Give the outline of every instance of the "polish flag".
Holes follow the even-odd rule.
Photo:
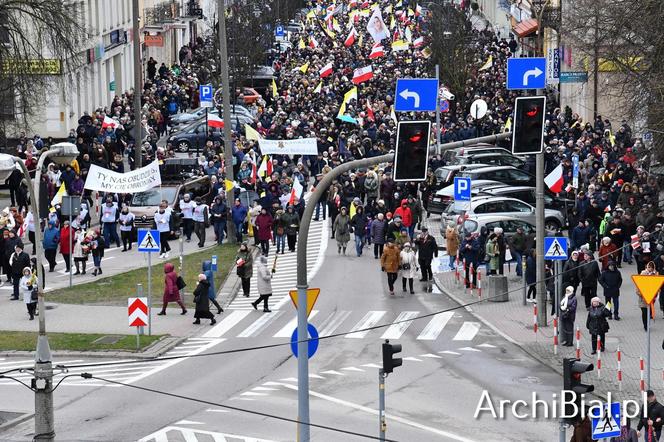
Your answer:
[[[331,62],[321,68],[319,72],[320,78],[324,78],[332,74],[333,70],[333,63]]]
[[[346,39],[345,38],[344,45],[345,47],[349,47],[353,45],[355,41],[356,36],[356,32],[355,28],[352,28],[349,34]]]
[[[378,58],[384,56],[384,49],[381,43],[380,42],[373,45],[369,58],[372,59]]]
[[[349,3],[349,8],[353,8],[357,6],[357,4],[358,0],[351,0]]]
[[[559,164],[551,173],[546,176],[544,180],[545,184],[549,187],[551,191],[555,193],[559,193],[562,191],[563,183],[563,169],[562,164]]]
[[[370,103],[369,99],[367,99],[366,106],[367,118],[371,121],[375,121],[375,116],[373,111],[371,107],[371,103]]]
[[[424,37],[419,37],[413,41],[413,46],[414,48],[418,48],[424,45]]]
[[[303,188],[302,184],[300,183],[298,179],[294,179],[291,192],[290,197],[288,204],[290,205],[294,205],[296,201],[298,201],[300,198],[304,189]]]
[[[208,117],[208,125],[209,127],[218,128],[220,129],[224,127],[224,123],[222,119],[216,115],[214,114],[209,114]]]
[[[105,116],[102,124],[102,128],[104,129],[108,127],[110,127],[114,129],[118,126],[118,122],[111,118],[107,116]]]
[[[257,182],[257,169],[256,164],[254,161],[252,164],[252,182],[255,183]]]
[[[359,84],[363,82],[367,81],[373,78],[372,66],[371,65],[361,68],[355,69],[352,81],[355,84]]]
[[[310,47],[314,49],[318,47],[319,45],[319,44],[315,39],[313,36],[310,38],[309,47]]]

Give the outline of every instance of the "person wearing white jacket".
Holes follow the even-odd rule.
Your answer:
[[[259,298],[251,304],[256,311],[258,305],[263,300],[263,311],[266,312],[272,312],[268,307],[268,302],[269,298],[272,294],[272,288],[271,281],[276,269],[272,268],[271,271],[268,267],[268,261],[266,256],[261,255],[258,262],[257,271],[257,285],[259,296]]]
[[[33,289],[35,289],[36,277],[33,275],[31,267],[28,266],[23,269],[21,278],[19,282],[19,286],[20,292],[26,305],[28,314],[30,320],[34,320],[35,313],[37,304],[37,300],[33,300],[32,297]]]
[[[401,264],[402,288],[405,293],[407,291],[406,284],[408,282],[410,293],[414,295],[414,278],[416,278],[418,272],[416,255],[412,248],[410,243],[404,243],[403,250],[400,252]]]

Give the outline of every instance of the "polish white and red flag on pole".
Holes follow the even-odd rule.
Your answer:
[[[304,189],[302,185],[299,181],[298,179],[294,179],[290,196],[288,204],[290,205],[294,205],[300,198]]]
[[[222,119],[216,115],[214,114],[208,114],[208,126],[211,127],[216,128],[220,128],[220,129],[224,127],[224,123]]]
[[[563,186],[563,169],[562,164],[559,164],[553,171],[546,176],[544,180],[545,184],[549,187],[552,192],[557,193],[561,193]]]
[[[311,35],[309,43],[309,47],[313,49],[317,48],[319,45],[319,44],[316,39],[312,36]]]
[[[418,48],[424,45],[424,37],[418,37],[420,38],[416,38],[413,42],[413,46],[414,48]]]
[[[355,69],[352,81],[355,84],[359,84],[366,81],[370,80],[373,76],[372,66],[371,65],[361,68]]]
[[[353,45],[356,39],[357,34],[355,29],[356,28],[352,27],[349,34],[346,38],[344,42],[344,47],[349,47]]]
[[[384,56],[384,49],[381,43],[377,43],[373,45],[369,58],[372,59],[378,58]]]
[[[117,121],[107,116],[105,116],[102,124],[102,128],[106,129],[104,128],[110,127],[114,129],[119,125]]]
[[[324,78],[332,74],[333,70],[333,63],[331,62],[321,68],[319,72],[320,78]]]

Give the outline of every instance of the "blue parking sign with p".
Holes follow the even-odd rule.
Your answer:
[[[200,103],[202,107],[213,107],[213,94],[214,90],[212,85],[199,85],[199,91]]]
[[[284,37],[285,35],[285,31],[283,26],[281,25],[279,25],[275,27],[275,36],[278,37]]]
[[[461,177],[454,177],[454,201],[471,201],[471,178]]]

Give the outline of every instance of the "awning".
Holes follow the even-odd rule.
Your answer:
[[[526,37],[538,30],[538,24],[536,19],[531,18],[523,21],[515,25],[513,30],[516,35],[520,38]]]

